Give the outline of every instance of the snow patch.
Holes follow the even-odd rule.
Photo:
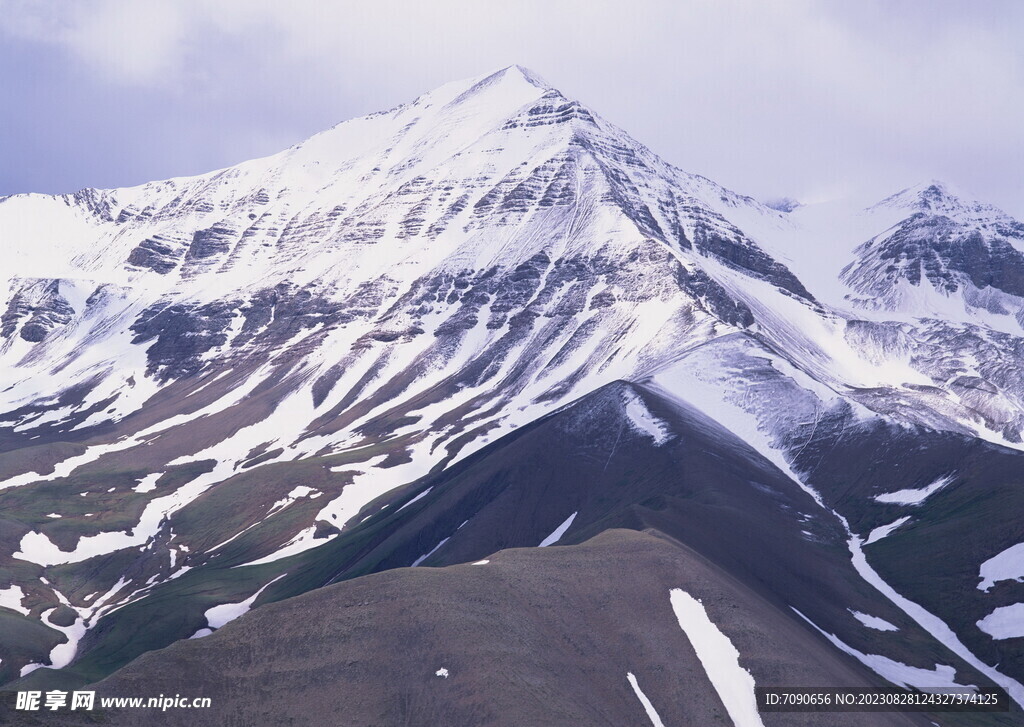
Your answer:
[[[160,472],[149,474],[143,477],[133,489],[136,493],[145,493],[156,489],[156,482],[162,477],[164,473]]]
[[[881,618],[850,609],[847,610],[865,627],[881,631],[899,631],[898,627]]]
[[[754,679],[750,672],[739,664],[740,654],[731,641],[710,619],[701,601],[680,589],[672,589],[670,593],[671,605],[681,628],[691,643],[709,678],[736,727],[765,727],[757,710]]]
[[[578,512],[574,512],[548,536],[542,540],[538,547],[546,547],[551,545],[557,543],[569,528],[574,520]]]
[[[433,548],[428,552],[424,554],[419,557],[412,563],[411,567],[416,567],[425,560],[431,555],[438,550],[449,540],[451,536],[450,536],[443,539]]]
[[[345,486],[340,495],[328,503],[316,516],[316,520],[324,520],[341,529],[367,504],[378,497],[400,486],[413,481],[426,474],[434,463],[429,454],[430,440],[424,440],[410,447],[411,461],[389,468],[376,467],[389,457],[385,453],[362,464],[364,471],[357,471],[351,483]],[[351,471],[358,468],[351,466],[344,466],[341,471]]]
[[[29,615],[30,611],[22,606],[22,602],[24,598],[25,594],[21,587],[16,585],[12,585],[7,588],[0,590],[0,607],[7,608],[15,611],[24,615]]]
[[[650,437],[658,447],[671,439],[671,430],[665,422],[651,414],[641,398],[630,391],[626,396],[627,400],[625,411],[633,428],[637,431]]]
[[[337,534],[321,539],[315,539],[316,526],[311,526],[302,530],[287,543],[276,551],[261,558],[234,566],[234,568],[265,564],[298,554],[319,546],[334,538]]]
[[[288,574],[283,574],[270,581],[259,589],[253,595],[241,602],[224,604],[212,607],[204,612],[209,628],[216,630],[249,611],[254,602],[267,587]]]
[[[54,646],[49,655],[50,668],[59,669],[64,667],[71,663],[77,652],[78,643],[85,634],[88,628],[80,615],[71,626],[63,627],[59,626],[49,621],[49,614],[56,609],[51,609],[41,615],[51,627],[59,630],[68,638],[65,643]]]
[[[1024,543],[1019,543],[1003,551],[982,563],[979,569],[979,576],[982,582],[977,586],[979,590],[987,592],[998,582],[1006,580],[1013,580],[1019,582],[1024,581]]]
[[[1024,637],[1024,603],[1018,603],[1007,606],[996,608],[992,613],[977,622],[978,628],[989,635],[995,640]]]
[[[20,543],[19,549],[12,557],[45,566],[80,562],[92,557],[135,546],[145,545],[149,539],[157,534],[165,518],[198,497],[212,482],[218,480],[218,468],[189,482],[170,495],[153,499],[147,505],[138,522],[133,528],[123,531],[108,531],[80,538],[73,551],[63,551],[43,533],[35,531],[25,534]]]
[[[823,630],[798,610],[793,608],[796,613],[840,650],[854,657],[873,671],[894,685],[907,689],[917,689],[922,691],[954,689],[972,693],[978,691],[975,685],[960,685],[955,682],[956,669],[951,665],[938,664],[931,670],[910,666],[880,655],[863,653],[847,645],[834,635]]]
[[[401,506],[396,512],[399,512],[409,506],[426,496],[433,488],[432,485]]]
[[[654,727],[664,727],[664,724],[653,705],[645,694],[641,689],[634,674],[627,671],[627,679],[637,697],[641,703],[649,719]]]
[[[284,509],[299,499],[308,496],[313,499],[321,493],[313,488],[303,485],[301,485],[294,488],[281,500],[275,502],[271,507],[266,516],[267,517],[274,514],[279,511]]]
[[[951,474],[939,478],[924,488],[916,489],[906,489],[873,497],[877,502],[907,505],[918,505],[922,503],[930,496],[950,484],[955,476]]]
[[[910,520],[910,516],[904,516],[888,524],[874,528],[869,534],[865,544],[871,544],[880,540],[887,536],[905,523]]]
[[[1007,691],[1013,700],[1024,708],[1024,685],[985,663],[976,656],[962,643],[955,633],[945,622],[922,607],[901,595],[878,575],[868,562],[859,537],[851,535],[848,544],[854,567],[864,580],[873,586],[925,630],[948,649]],[[844,519],[844,526],[849,527]]]

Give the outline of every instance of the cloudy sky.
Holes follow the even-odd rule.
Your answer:
[[[791,196],[810,201],[851,194],[880,196],[926,179],[942,178],[1024,219],[1024,3],[1012,0],[972,3],[956,0],[790,0],[768,3],[757,0],[444,0],[358,3],[288,0],[0,0],[0,193],[72,191],[85,186],[111,187],[206,171],[277,151],[341,120],[396,105],[449,80],[475,76],[516,62],[532,69],[569,96],[580,100],[676,165],[757,197]]]

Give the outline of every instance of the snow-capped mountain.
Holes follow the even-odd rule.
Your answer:
[[[864,211],[760,203],[676,168],[528,70],[516,67],[442,87],[400,107],[340,124],[276,155],[196,177],[58,196],[18,195],[0,200],[0,304],[0,615],[15,619],[17,639],[0,640],[0,678],[42,684],[53,675],[79,684],[99,680],[144,653],[215,629],[250,608],[386,569],[471,562],[507,548],[582,542],[610,528],[659,531],[774,602],[785,602],[805,617],[772,615],[837,640],[867,681],[925,686],[994,682],[1024,701],[1024,656],[1012,639],[995,639],[975,624],[1009,599],[1015,569],[998,569],[998,601],[974,586],[979,567],[1024,538],[1010,520],[981,536],[993,506],[1012,509],[1024,425],[1023,224],[934,182],[901,192]],[[900,565],[888,543],[901,539],[913,559],[941,556],[950,547],[920,529],[952,512],[976,541],[957,555],[955,579],[969,590],[956,604],[943,602]],[[885,610],[922,648],[856,632],[864,625],[828,605],[857,600],[858,613]],[[694,496],[763,514],[753,521],[682,506]],[[697,527],[716,518],[751,531],[747,549],[731,546],[722,529]],[[812,598],[799,573],[827,568],[832,595]],[[944,477],[948,482],[911,503],[885,495],[926,489]],[[763,582],[760,557],[775,552],[778,578]],[[675,470],[683,462],[711,488],[703,491]],[[995,472],[1005,478],[987,489],[978,483]],[[964,463],[948,461],[939,451],[963,452]],[[872,457],[891,470],[857,468]]]
[[[921,314],[933,310],[944,317],[963,318],[965,312],[984,319],[993,327],[1020,333],[1024,315],[1022,300],[1024,294],[1024,225],[994,207],[958,196],[941,183],[932,182],[900,193],[884,200],[869,211],[882,214],[894,211],[901,218],[896,224],[858,246],[856,259],[843,270],[842,279],[864,297],[864,304]]]

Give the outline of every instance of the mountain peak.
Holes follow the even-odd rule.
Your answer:
[[[946,182],[936,179],[931,179],[916,186],[910,189],[915,193],[918,200],[923,203],[936,203],[946,200],[963,198],[965,196],[962,192]]]
[[[870,209],[874,210],[886,208],[904,209],[916,213],[934,214],[947,216],[980,215],[989,216],[1002,213],[994,207],[978,200],[968,193],[947,182],[936,179],[931,179],[902,190],[882,200]]]
[[[545,90],[551,90],[552,88],[540,75],[528,68],[517,64],[512,64],[501,69],[496,73],[499,73],[521,78],[532,85]]]
[[[554,89],[534,72],[519,65],[514,64],[480,75],[447,83],[418,97],[412,105],[417,107],[428,108],[433,106],[450,107],[466,103],[471,101],[475,104],[483,100],[488,104],[501,103],[509,98],[523,101],[534,98],[538,98]]]

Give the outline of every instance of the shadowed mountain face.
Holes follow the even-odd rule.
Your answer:
[[[1020,223],[937,182],[903,191],[866,210],[812,222],[814,205],[763,205],[674,167],[529,71],[514,68],[442,87],[403,106],[339,125],[280,154],[197,177],[56,197],[21,195],[0,199],[0,233],[9,257],[0,277],[0,677],[10,690],[100,683],[109,695],[156,683],[165,692],[216,690],[210,723],[284,724],[286,704],[316,716],[329,704],[350,704],[351,724],[643,724],[649,702],[666,724],[744,724],[673,608],[673,588],[704,600],[707,617],[739,650],[730,684],[865,684],[919,688],[998,684],[1024,704],[1020,491],[1024,337],[1013,261],[1023,254]],[[941,716],[941,724],[1011,724],[998,715]],[[815,724],[796,715],[764,715],[764,724]],[[290,657],[284,644],[322,645]],[[885,724],[853,715],[834,724]],[[890,724],[928,724],[892,714]]]

